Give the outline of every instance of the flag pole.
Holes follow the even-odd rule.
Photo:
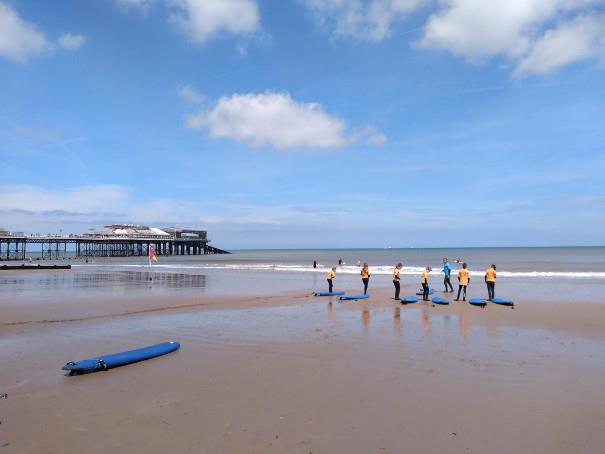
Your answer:
[[[152,271],[151,254],[152,248],[151,244],[149,244],[148,249],[148,257],[149,263],[150,277],[150,281],[152,281],[152,277],[151,275]]]

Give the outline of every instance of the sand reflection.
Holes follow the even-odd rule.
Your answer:
[[[330,321],[334,321],[335,317],[336,314],[334,309],[333,302],[330,301],[328,304],[327,308],[328,314],[328,318]]]
[[[429,314],[429,310],[426,306],[422,308],[421,319],[422,323],[422,327],[424,335],[429,335],[430,329]]]
[[[25,276],[17,278],[13,277],[0,278],[0,284],[3,288],[3,293],[19,293],[24,292],[85,290],[104,291],[123,291],[147,288],[179,289],[186,288],[204,289],[207,284],[206,276],[198,274],[170,273],[151,271],[138,272],[128,271],[118,271],[114,272],[95,272],[49,273]]]
[[[470,329],[467,316],[463,314],[459,314],[458,317],[458,326],[460,335],[463,340],[463,342],[466,346],[468,340],[468,336]]]
[[[400,336],[401,334],[401,308],[399,307],[395,307],[394,310],[394,317],[393,315],[394,321],[394,328],[397,335]]]
[[[370,313],[368,309],[364,309],[362,313],[362,323],[365,333],[369,329]]]

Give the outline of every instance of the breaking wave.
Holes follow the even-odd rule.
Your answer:
[[[174,264],[154,264],[153,269],[165,271],[194,270],[237,270],[244,271],[310,273],[325,273],[329,268],[321,265],[316,268],[309,266],[293,264],[237,263],[225,263],[205,264],[201,263],[196,265]],[[498,271],[498,277],[525,278],[552,278],[575,279],[605,279],[605,272],[595,271]],[[96,267],[107,267],[115,269],[149,269],[149,265],[139,264],[83,264],[81,265],[71,265],[75,268]],[[393,265],[379,265],[370,267],[370,273],[374,275],[391,275],[393,271]],[[356,275],[361,271],[359,266],[344,265],[337,267],[337,273]],[[403,267],[400,272],[401,275],[418,275],[423,271],[424,267]],[[485,271],[470,270],[472,276],[478,276],[483,277]],[[432,275],[440,275],[442,271],[435,269]],[[454,269],[451,273],[455,276],[458,270]]]

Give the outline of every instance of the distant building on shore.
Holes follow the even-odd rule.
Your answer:
[[[107,225],[99,229],[90,229],[83,235],[92,238],[125,238],[132,239],[143,238],[164,239],[187,240],[207,240],[207,230],[178,228],[174,227],[162,228],[152,227],[143,225],[125,224],[114,224]]]
[[[171,238],[170,234],[163,230],[158,228],[140,225],[128,224],[112,224],[97,229],[93,228],[89,229],[84,235],[88,237],[101,238]]]
[[[16,237],[21,237],[25,236],[25,233],[23,232],[12,232],[5,228],[1,228],[0,226],[0,236],[3,237],[7,237],[11,236]]]

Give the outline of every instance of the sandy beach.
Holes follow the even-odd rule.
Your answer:
[[[180,294],[170,297],[137,298],[127,294],[115,299],[89,298],[79,305],[50,298],[44,304],[16,305],[4,301],[0,330],[0,392],[7,396],[0,400],[0,452],[37,453],[95,452],[320,453],[346,452],[509,453],[604,453],[605,397],[604,311],[600,305],[582,302],[572,305],[525,299],[512,309],[491,304],[483,309],[460,302],[444,306],[420,303],[404,306],[392,300],[390,287],[372,288],[370,300],[342,303],[333,298],[316,298],[300,291],[245,297]],[[139,347],[173,339],[182,343],[181,350],[160,358],[104,372],[74,377],[65,376],[60,368],[67,361]],[[416,290],[413,285],[404,285],[403,294]]]

